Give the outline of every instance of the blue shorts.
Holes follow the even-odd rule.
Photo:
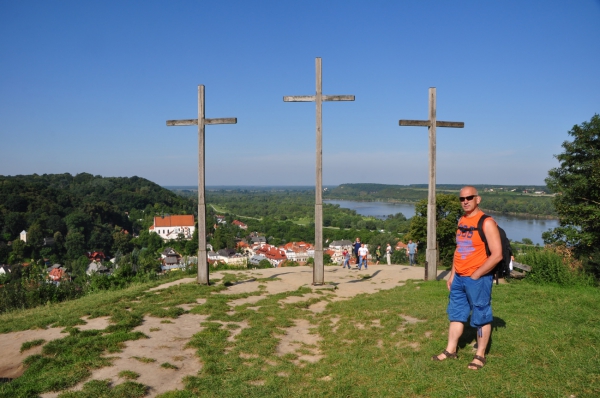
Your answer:
[[[459,322],[467,322],[470,313],[471,317],[470,325],[475,328],[491,323],[493,319],[491,304],[491,294],[493,282],[493,275],[489,274],[481,277],[477,280],[473,280],[470,276],[462,276],[455,274],[450,290],[449,299],[447,310],[449,320]]]

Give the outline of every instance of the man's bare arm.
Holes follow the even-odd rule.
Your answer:
[[[491,219],[486,219],[483,226],[484,232],[487,239],[490,255],[481,267],[476,270],[471,276],[472,279],[478,279],[482,276],[490,272],[498,263],[502,258],[502,248],[499,231],[496,223]]]

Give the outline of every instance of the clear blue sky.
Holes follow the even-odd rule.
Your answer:
[[[211,185],[315,185],[315,107],[313,103],[283,103],[284,95],[315,95],[315,57],[323,58],[323,89],[325,94],[354,94],[356,101],[323,104],[324,185],[365,182],[396,184],[427,183],[427,128],[398,127],[398,119],[427,119],[427,88],[437,86],[438,120],[465,121],[465,129],[438,128],[438,183],[542,184],[571,128],[600,112],[600,0],[415,1],[22,1],[0,0],[0,175],[88,172],[104,176],[141,176],[162,185],[193,185],[197,183],[197,127],[166,127],[166,120],[197,118],[197,84],[206,85],[206,118],[238,117],[237,125],[206,126],[206,184]]]

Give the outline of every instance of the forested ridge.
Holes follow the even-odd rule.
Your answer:
[[[155,214],[194,214],[195,207],[190,201],[148,180],[138,177],[104,177],[83,173],[74,176],[67,174],[0,176],[0,262],[12,262],[31,257],[49,257],[58,262],[67,259],[76,259],[87,251],[100,250],[112,256],[119,250],[130,251],[131,235],[149,227]],[[23,230],[27,230],[27,247],[18,247],[7,248],[6,242],[15,241]],[[43,244],[45,237],[54,239],[54,245]]]

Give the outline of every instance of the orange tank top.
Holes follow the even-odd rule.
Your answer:
[[[480,211],[479,214],[472,218],[463,217],[459,220],[456,238],[456,249],[454,255],[454,266],[456,273],[462,276],[470,276],[485,262],[488,257],[485,250],[485,245],[476,229],[479,219],[485,214]]]

